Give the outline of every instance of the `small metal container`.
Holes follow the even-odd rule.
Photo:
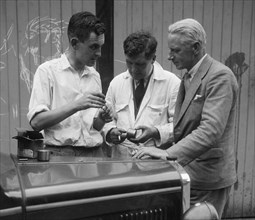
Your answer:
[[[50,155],[51,151],[50,150],[42,149],[40,150],[38,150],[38,158],[37,156],[38,161],[49,161],[50,159]]]
[[[137,133],[137,130],[133,129],[128,129],[127,132],[127,138],[135,138]]]

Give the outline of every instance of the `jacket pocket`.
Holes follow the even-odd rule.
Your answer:
[[[148,104],[147,112],[146,116],[148,116],[147,119],[150,123],[149,124],[155,125],[159,125],[163,123],[163,124],[167,123],[168,117],[168,106],[167,104],[159,105],[154,105],[150,104],[149,106]]]
[[[129,107],[127,103],[123,103],[125,104],[116,104],[115,107],[115,114],[117,125],[116,123],[117,127],[127,128],[129,126],[130,116]]]
[[[196,159],[197,162],[209,160],[213,159],[217,159],[223,157],[223,150],[219,148],[213,148],[209,150],[200,156]]]
[[[125,103],[123,104],[117,104],[115,105],[115,109],[116,113],[117,113],[125,109],[128,105],[129,104]]]
[[[192,101],[195,102],[201,102],[205,100],[204,96],[197,94],[196,94]]]
[[[163,104],[159,105],[153,104],[149,104],[148,107],[149,107],[155,111],[161,111],[167,107],[168,107],[168,104]]]

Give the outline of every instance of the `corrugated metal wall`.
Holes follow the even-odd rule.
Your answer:
[[[157,61],[161,63],[165,69],[180,74],[167,59],[167,28],[169,24],[179,19],[189,17],[195,18],[203,24],[206,30],[208,37],[207,51],[215,58],[231,67],[237,76],[240,87],[239,110],[237,117],[238,123],[236,130],[236,145],[238,180],[232,193],[225,215],[229,217],[244,217],[255,216],[255,140],[254,136],[255,114],[255,60],[254,56],[255,46],[254,34],[255,26],[255,2],[251,0],[120,0],[114,0],[114,74],[116,75],[126,69],[122,46],[123,41],[129,33],[142,28],[151,31],[158,39]],[[2,151],[16,153],[16,140],[11,140],[11,147],[9,144],[11,137],[16,135],[15,127],[29,127],[26,117],[33,76],[38,65],[46,60],[58,55],[66,49],[67,45],[66,29],[68,20],[73,13],[83,10],[87,10],[96,13],[95,0],[0,0],[0,137]]]
[[[114,6],[114,59],[115,75],[125,70],[125,59],[123,53],[122,45],[123,41],[127,35],[136,30],[143,29],[151,31],[158,40],[157,61],[161,63],[165,69],[171,70],[173,73],[181,74],[167,59],[168,50],[167,45],[167,29],[169,24],[183,18],[195,18],[203,25],[208,35],[207,52],[216,59],[230,66],[236,75],[240,86],[239,107],[239,111],[237,117],[238,122],[236,130],[236,147],[238,180],[231,195],[225,215],[229,217],[244,217],[255,216],[255,141],[254,137],[255,113],[255,60],[254,56],[255,50],[254,46],[255,40],[255,1],[249,0],[145,0],[116,0]]]

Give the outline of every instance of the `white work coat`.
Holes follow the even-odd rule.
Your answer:
[[[160,147],[161,145],[172,141],[173,137],[173,118],[176,101],[180,83],[180,79],[174,74],[163,69],[159,63],[155,62],[154,64],[154,70],[148,84],[147,89],[142,101],[136,119],[135,117],[133,91],[133,86],[134,80],[128,71],[122,73],[116,76],[110,83],[106,96],[106,100],[109,105],[111,105],[114,113],[114,120],[104,126],[103,132],[106,137],[109,130],[115,127],[123,128],[127,130],[136,128],[139,125],[153,126],[158,129],[160,136],[160,140],[149,139],[144,145],[150,147]],[[116,148],[122,149],[120,154],[126,154],[126,157],[130,152],[129,148],[135,145],[126,139],[123,143],[119,144]]]

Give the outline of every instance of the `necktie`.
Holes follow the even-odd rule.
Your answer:
[[[139,80],[139,83],[135,90],[134,94],[135,98],[136,105],[138,109],[139,109],[141,102],[145,93],[144,83],[144,79],[140,79],[142,80]]]
[[[184,78],[184,82],[185,92],[187,92],[190,86],[191,79],[191,75],[187,72],[186,74],[185,72]]]

